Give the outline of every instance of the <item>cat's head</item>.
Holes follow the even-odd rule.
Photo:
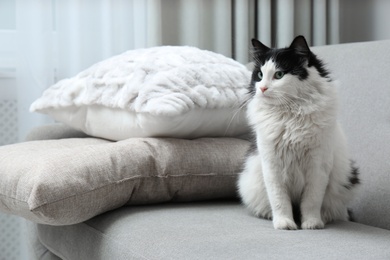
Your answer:
[[[311,52],[307,43],[303,36],[298,36],[293,41],[289,47],[277,49],[269,48],[256,39],[252,40],[254,50],[253,54],[255,62],[255,66],[252,77],[250,92],[252,95],[262,99],[264,103],[283,104],[293,101],[296,103],[300,103],[304,101],[312,102],[312,98],[319,95],[323,92],[320,85],[324,82],[330,81],[328,74],[320,60]]]

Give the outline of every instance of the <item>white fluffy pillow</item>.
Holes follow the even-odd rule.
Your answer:
[[[62,80],[45,91],[42,96],[32,104],[30,110],[47,114],[56,120],[83,131],[90,135],[115,140],[121,140],[132,137],[143,137],[160,136],[184,138],[195,138],[205,136],[234,136],[243,134],[248,131],[243,109],[239,109],[243,103],[247,92],[246,88],[250,81],[250,72],[241,64],[231,59],[219,54],[190,47],[164,46],[144,49],[132,50],[98,63],[72,78]]]

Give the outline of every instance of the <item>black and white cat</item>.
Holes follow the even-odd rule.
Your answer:
[[[333,220],[348,220],[347,203],[351,200],[356,186],[359,182],[357,169],[353,167],[349,159],[346,142],[343,132],[337,121],[338,101],[336,88],[323,64],[310,50],[303,36],[297,36],[288,48],[272,49],[253,39],[255,66],[252,76],[250,91],[251,98],[247,107],[247,117],[256,137],[256,146],[247,159],[244,169],[239,178],[238,189],[243,203],[257,216],[273,220],[274,229],[298,229],[297,223],[301,223],[301,229],[324,229],[324,224]]]

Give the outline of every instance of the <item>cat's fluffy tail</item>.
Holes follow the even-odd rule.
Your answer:
[[[350,167],[351,169],[349,179],[349,184],[345,187],[348,189],[352,189],[357,185],[361,183],[359,176],[360,174],[358,167],[355,166],[355,162],[352,160],[350,160]],[[352,209],[348,208],[348,220],[352,222],[355,222],[356,220],[353,213]]]

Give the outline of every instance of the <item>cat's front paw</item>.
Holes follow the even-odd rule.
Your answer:
[[[273,224],[275,229],[286,230],[297,230],[298,228],[298,227],[294,221],[288,218],[278,218],[273,220]]]
[[[302,229],[312,229],[310,230],[317,229],[323,229],[324,227],[324,222],[320,219],[315,218],[311,218],[306,220],[302,223]]]

